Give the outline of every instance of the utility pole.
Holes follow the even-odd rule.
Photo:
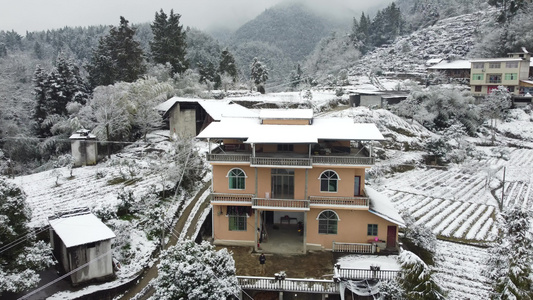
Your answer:
[[[503,170],[503,177],[502,194],[500,206],[500,211],[504,210],[503,209],[504,198],[505,192],[505,178],[506,172],[506,168],[504,165]]]

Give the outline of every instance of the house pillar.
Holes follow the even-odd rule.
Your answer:
[[[307,219],[308,215],[307,211],[304,212],[303,231],[303,247],[304,255],[307,251],[307,244],[306,240],[307,230]]]
[[[260,211],[256,209],[254,213],[255,225],[255,229],[256,231],[254,235],[255,242],[254,243],[254,249],[256,253],[258,250],[258,233],[259,235],[261,234],[261,230],[259,226],[258,228],[258,215],[260,212]]]
[[[208,141],[208,153],[211,154],[211,142],[209,138],[207,139]]]
[[[279,294],[279,300],[283,300],[283,291],[280,291]]]
[[[252,157],[253,157],[257,156],[255,154],[255,144],[252,143]]]

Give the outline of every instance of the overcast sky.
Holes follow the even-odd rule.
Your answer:
[[[129,0],[9,0],[0,7],[0,30],[14,30],[23,35],[28,31],[34,31],[61,28],[65,26],[118,25],[120,16],[124,16],[131,23],[141,23],[153,21],[155,13],[162,8],[167,14],[173,8],[175,13],[181,14],[181,23],[187,26],[195,27],[203,30],[218,26],[234,29],[255,17],[267,8],[286,0]],[[359,13],[382,3],[389,3],[393,0],[305,0],[306,3],[312,3],[320,9],[327,11],[334,7],[341,9],[347,12],[351,11]]]

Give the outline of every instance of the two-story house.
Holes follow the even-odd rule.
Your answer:
[[[471,73],[470,77],[471,93],[475,96],[484,96],[491,93],[491,91],[499,86],[505,86],[514,95],[520,95],[528,92],[533,85],[528,79],[529,75],[531,54],[523,47],[522,52],[514,53],[509,53],[507,58],[495,58],[477,59],[471,60]]]
[[[212,192],[211,196],[213,233],[214,243],[224,245],[246,245],[267,251],[275,251],[281,248],[302,252],[313,249],[344,250],[358,252],[375,252],[377,247],[393,249],[397,248],[398,226],[403,225],[402,219],[383,196],[369,188],[365,188],[365,170],[374,164],[372,142],[385,139],[374,124],[355,123],[349,118],[315,118],[311,109],[262,109],[258,117],[238,118],[228,118],[212,123],[196,137],[209,141],[210,150],[207,157],[212,167]]]

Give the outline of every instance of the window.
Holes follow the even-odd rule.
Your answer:
[[[339,219],[337,215],[334,211],[328,210],[320,213],[318,217],[319,225],[319,234],[337,234],[337,226]]]
[[[484,63],[482,62],[474,62],[476,63],[472,63],[472,68],[475,69],[483,69],[484,67]]]
[[[514,93],[515,89],[515,87],[513,86],[507,86],[508,91],[512,93]]]
[[[246,231],[247,229],[247,218],[251,208],[250,207],[238,206],[228,206],[227,209],[227,213],[229,225],[229,230],[232,231]]]
[[[502,78],[501,74],[489,74],[488,77],[488,83],[501,83],[501,76]]]
[[[505,80],[513,80],[517,79],[517,73],[505,73]]]
[[[229,183],[229,189],[238,189],[242,190],[245,189],[245,180],[246,176],[243,170],[237,168],[233,168],[235,169],[231,169],[228,173]]]
[[[497,69],[501,67],[501,63],[499,62],[493,62],[489,63],[489,68],[493,69]]]
[[[511,62],[506,62],[506,68],[518,68],[518,61],[513,61]]]
[[[482,86],[475,86],[475,92],[481,92],[482,90]]]
[[[377,236],[378,234],[378,225],[376,224],[368,224],[367,231],[367,235],[370,236]]]
[[[329,170],[323,172],[320,177],[321,185],[321,192],[337,192],[338,181],[339,179],[337,173],[333,171]]]
[[[278,143],[277,148],[278,151],[291,152],[293,151],[293,144],[279,144]]]
[[[483,80],[484,74],[482,73],[476,73],[472,74],[472,80]]]

